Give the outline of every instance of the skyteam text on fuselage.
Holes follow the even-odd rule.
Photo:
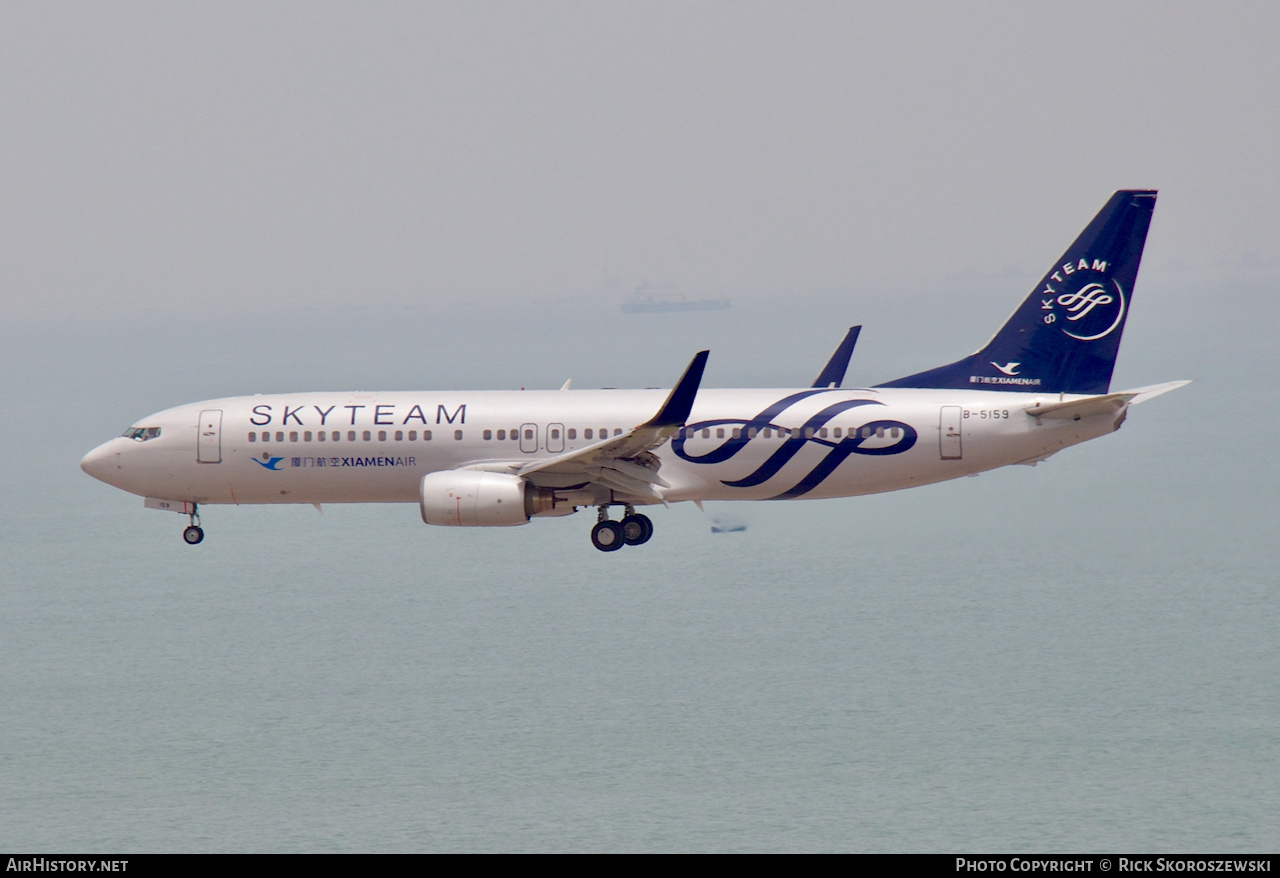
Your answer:
[[[962,360],[868,388],[840,387],[860,327],[853,327],[810,387],[787,389],[702,389],[707,352],[697,353],[671,391],[575,390],[474,392],[302,393],[218,399],[172,408],[148,417],[86,455],[80,466],[97,479],[143,497],[147,507],[177,511],[190,517],[184,540],[200,543],[199,508],[210,504],[417,502],[426,524],[460,526],[512,526],[593,506],[599,511],[591,542],[603,552],[648,541],[653,523],[637,507],[686,501],[832,498],[882,492],[937,482],[1016,463],[1033,464],[1064,448],[1117,430],[1132,405],[1188,383],[1181,381],[1111,393],[1110,383],[1156,198],[1156,191],[1128,190],[1116,192],[986,346]],[[620,521],[609,519],[611,506],[625,509]]]

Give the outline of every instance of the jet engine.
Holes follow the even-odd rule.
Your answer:
[[[433,525],[477,527],[494,527],[524,525],[534,516],[556,516],[572,514],[578,506],[594,504],[595,498],[591,492],[579,490],[560,490],[532,485],[519,476],[478,470],[453,470],[430,473],[423,477],[420,486],[420,508],[424,522]]]

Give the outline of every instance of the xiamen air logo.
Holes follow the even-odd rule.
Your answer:
[[[1004,365],[993,362],[990,364],[992,365],[1005,375],[1012,377],[1018,375],[1018,367],[1022,364],[1019,362],[1010,362]]]
[[[279,471],[279,464],[285,459],[282,457],[270,457],[267,453],[263,453],[263,460],[259,460],[255,458],[250,458],[256,463],[268,470],[275,471]]]
[[[1126,311],[1126,301],[1124,292],[1118,283],[1106,277],[1107,261],[1080,259],[1075,262],[1066,262],[1049,275],[1041,292],[1041,311],[1045,312],[1042,318],[1045,324],[1058,324],[1064,334],[1080,341],[1096,341],[1109,335],[1122,325]],[[1086,273],[1093,273],[1096,279],[1090,279]]]
[[[906,452],[916,444],[919,435],[913,427],[897,420],[872,420],[847,430],[843,438],[828,438],[819,434],[828,422],[846,411],[863,406],[883,406],[879,401],[865,399],[843,400],[828,406],[809,417],[799,429],[781,427],[772,420],[795,404],[817,394],[841,392],[837,390],[815,389],[792,394],[772,404],[749,420],[710,420],[689,424],[672,442],[672,449],[677,456],[691,463],[705,465],[721,463],[732,458],[754,441],[761,441],[775,431],[783,441],[762,465],[748,475],[736,480],[722,480],[722,484],[731,487],[753,487],[765,483],[810,444],[827,450],[825,456],[794,485],[770,499],[790,499],[802,496],[820,485],[850,455],[892,455]],[[719,445],[702,453],[692,453],[687,444],[700,430],[734,427]],[[694,440],[701,447],[701,440]]]

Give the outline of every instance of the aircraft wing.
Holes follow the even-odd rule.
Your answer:
[[[702,378],[709,351],[701,351],[694,357],[658,412],[650,419],[627,432],[551,458],[526,464],[514,472],[521,477],[533,477],[540,473],[580,477],[585,482],[593,482],[622,493],[664,501],[660,488],[671,487],[659,476],[660,460],[650,452],[670,439],[687,421]]]

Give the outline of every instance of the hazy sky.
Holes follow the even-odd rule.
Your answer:
[[[74,317],[149,321],[409,303],[440,311],[463,302],[489,309],[619,302],[642,279],[676,283],[687,293],[734,297],[736,307],[846,288],[873,296],[888,285],[926,286],[963,272],[1034,274],[1054,258],[1115,188],[1158,187],[1162,193],[1148,249],[1147,268],[1257,264],[1280,275],[1280,174],[1275,173],[1280,100],[1280,7],[1273,2],[995,3],[109,3],[25,2],[0,5],[0,318],[11,326]]]

